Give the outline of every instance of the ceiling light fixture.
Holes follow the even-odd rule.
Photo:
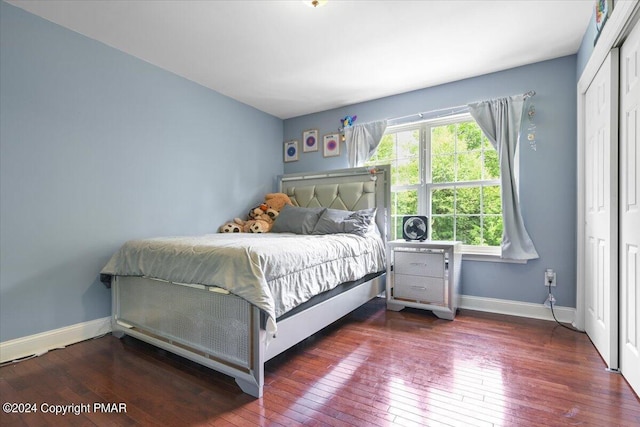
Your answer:
[[[324,6],[327,2],[329,0],[304,0],[303,2],[308,6],[314,8]]]

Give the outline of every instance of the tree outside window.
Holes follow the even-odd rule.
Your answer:
[[[500,171],[497,153],[473,119],[468,114],[451,118],[391,127],[388,128],[375,154],[366,164],[371,165],[391,164],[392,238],[402,238],[402,216],[420,214],[430,217],[429,235],[432,240],[461,240],[465,247],[500,247],[502,235],[502,211],[500,193]]]

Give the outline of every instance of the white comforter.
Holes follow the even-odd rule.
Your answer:
[[[245,299],[268,314],[268,332],[275,333],[275,318],[322,292],[329,290],[343,282],[359,279],[367,274],[385,270],[385,256],[384,245],[380,237],[373,234],[363,237],[352,234],[336,234],[316,236],[281,233],[255,234],[222,233],[201,236],[157,238],[126,242],[102,270],[102,274],[133,276],[143,276],[181,283],[217,286]]]

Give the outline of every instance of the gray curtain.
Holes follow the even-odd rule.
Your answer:
[[[375,152],[387,127],[387,120],[381,120],[373,122],[355,125],[345,128],[345,139],[349,165],[351,167],[355,167],[362,166]]]
[[[525,228],[520,209],[517,183],[515,179],[518,169],[518,164],[514,160],[518,151],[520,128],[524,104],[524,95],[510,97],[469,104],[471,114],[489,140],[498,152],[501,175],[501,195],[503,214],[503,234],[501,248],[501,258],[520,260],[535,259],[539,257],[534,245]]]

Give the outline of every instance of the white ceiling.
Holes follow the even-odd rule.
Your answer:
[[[279,1],[202,1],[138,0],[60,1],[14,0],[9,3],[264,111],[283,119],[343,106],[576,53],[591,18],[595,0],[456,0],[396,1],[331,0],[323,7],[314,9],[297,0]]]

